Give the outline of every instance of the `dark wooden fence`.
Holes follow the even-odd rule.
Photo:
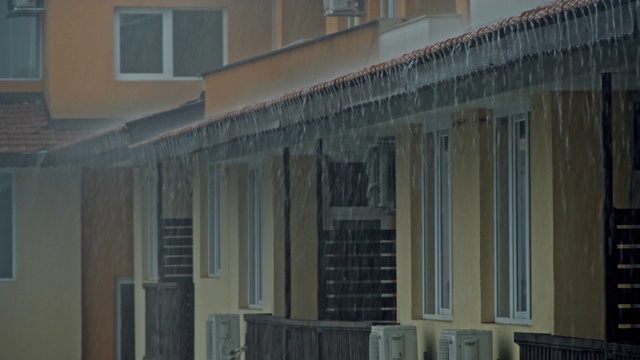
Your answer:
[[[324,359],[341,360],[368,360],[368,346],[370,330],[372,323],[365,322],[312,321],[287,319],[264,315],[247,314],[243,316],[247,324],[246,342],[247,346],[246,360],[320,360]]]
[[[632,360],[640,360],[640,346],[624,344],[612,343],[600,340],[581,339],[568,337],[529,333],[514,333],[514,342],[520,346],[520,360],[559,360],[563,359],[574,360],[605,360],[609,359]]]

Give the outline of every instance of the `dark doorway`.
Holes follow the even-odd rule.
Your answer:
[[[132,278],[116,278],[116,290],[115,288],[116,300],[116,360],[135,360],[135,314],[134,291],[134,282]]]

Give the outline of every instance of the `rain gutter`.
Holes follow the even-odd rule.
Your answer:
[[[590,73],[636,60],[638,5],[636,0],[584,0],[554,2],[467,34],[438,43],[383,63],[256,105],[210,118],[195,125],[174,131],[132,146],[133,161],[143,163],[191,153],[206,149],[210,156],[221,159],[247,154],[271,147],[286,146],[344,129],[350,129],[387,121],[412,113],[461,103],[476,98],[556,80],[560,77],[581,73]],[[275,113],[281,121],[274,125],[272,119]],[[525,70],[522,65],[533,65]]]

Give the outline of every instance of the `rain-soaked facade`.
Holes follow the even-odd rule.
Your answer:
[[[6,283],[0,283],[0,301],[5,301],[0,317],[17,329],[32,326],[24,304],[31,302],[44,314],[56,303],[65,314],[51,319],[67,329],[46,338],[57,351],[54,358],[219,359],[209,331],[211,314],[240,314],[240,343],[246,359],[368,359],[370,325],[396,323],[415,326],[417,357],[437,358],[442,329],[471,329],[491,331],[490,359],[543,358],[561,346],[565,356],[638,356],[638,347],[610,346],[603,342],[639,345],[637,204],[638,133],[638,2],[633,0],[553,1],[531,10],[525,5],[503,4],[505,20],[482,27],[492,18],[478,1],[451,1],[441,7],[409,1],[368,1],[362,20],[392,16],[392,9],[407,17],[448,13],[449,36],[429,32],[432,41],[413,47],[415,32],[429,29],[429,17],[401,23],[382,18],[345,30],[347,18],[329,17],[319,26],[312,15],[300,31],[316,39],[287,46],[286,5],[277,1],[270,10],[279,21],[270,40],[277,50],[257,56],[237,50],[238,60],[202,73],[203,95],[179,92],[167,110],[149,102],[147,109],[160,112],[88,136],[80,132],[27,159],[7,155],[14,188],[14,241],[10,245],[20,267],[31,251],[60,272],[58,286],[25,284],[13,263]],[[121,30],[158,18],[168,23],[187,15],[176,9],[153,12],[115,7],[115,26]],[[50,226],[53,251],[31,250],[19,240]],[[9,358],[29,358],[36,353],[14,344],[0,354]],[[128,58],[120,58],[115,86],[126,86]],[[123,96],[117,110],[105,103],[103,111],[117,118],[131,100]],[[2,325],[0,341],[17,343],[8,326]],[[161,75],[173,74],[198,63],[186,61]],[[26,243],[35,246],[43,239],[36,233]],[[396,53],[404,36],[408,54]],[[75,120],[62,119],[67,132]],[[67,110],[83,114],[81,105]],[[51,301],[31,300],[37,296],[49,297]]]

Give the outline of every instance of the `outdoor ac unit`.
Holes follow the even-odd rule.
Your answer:
[[[391,325],[387,326],[372,326],[369,341],[369,360],[417,360],[417,351],[416,330],[415,326]]]
[[[475,330],[442,330],[439,342],[437,360],[492,360],[492,335],[491,331]]]
[[[207,360],[225,360],[237,357],[236,353],[240,348],[239,314],[210,314],[207,319],[206,330]]]
[[[367,196],[369,207],[374,207],[391,209],[395,209],[395,146],[393,141],[383,141],[377,144],[368,148],[366,160],[366,167],[368,182]]]
[[[9,16],[24,16],[33,15],[46,10],[46,0],[8,0],[9,12]]]
[[[357,0],[323,0],[325,12],[325,16],[358,16],[364,14],[363,9],[360,5],[361,2]]]

